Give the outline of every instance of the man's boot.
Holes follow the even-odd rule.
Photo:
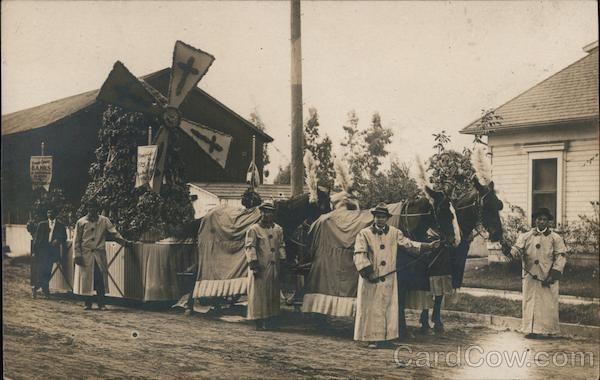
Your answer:
[[[32,287],[32,299],[37,299],[37,287]]]

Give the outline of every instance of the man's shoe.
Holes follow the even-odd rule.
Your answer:
[[[32,299],[37,299],[37,290],[36,288],[32,288]]]
[[[526,334],[525,337],[527,339],[538,339],[539,337],[539,335],[534,333],[528,333],[530,334]]]
[[[106,311],[109,309],[104,305],[98,305],[98,310],[102,311]]]
[[[90,304],[86,304],[84,308],[84,310],[92,310],[92,305]]]

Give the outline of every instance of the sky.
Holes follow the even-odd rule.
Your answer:
[[[348,111],[356,110],[361,128],[367,127],[374,112],[380,112],[383,126],[394,130],[389,158],[409,162],[417,154],[425,158],[433,152],[433,134],[445,129],[452,137],[451,147],[460,150],[472,142],[472,136],[459,135],[458,131],[480,116],[482,109],[495,108],[584,56],[583,46],[599,39],[596,1],[486,1],[482,2],[356,1],[302,1],[302,65],[304,114],[307,119],[309,106],[318,109],[321,132],[333,138],[337,153]],[[166,2],[104,1],[1,1],[2,115],[101,87],[115,61],[120,60],[136,75],[141,76],[170,66],[175,41],[180,40],[214,55],[217,59],[198,86],[247,119],[251,112],[258,112],[274,141],[271,148],[270,182],[280,166],[289,163],[291,106],[290,71],[290,5],[288,1],[227,2],[223,1]]]

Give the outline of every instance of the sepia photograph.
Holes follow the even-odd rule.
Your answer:
[[[600,148],[598,2],[593,0],[482,0],[478,1],[374,0],[148,0],[3,0],[1,6],[2,378],[9,379],[600,379]]]

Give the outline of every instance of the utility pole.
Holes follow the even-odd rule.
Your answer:
[[[301,17],[300,0],[291,0],[291,185],[292,195],[295,196],[302,194],[303,190],[303,174],[304,170],[303,165],[303,115],[302,92],[302,73],[301,32]]]

